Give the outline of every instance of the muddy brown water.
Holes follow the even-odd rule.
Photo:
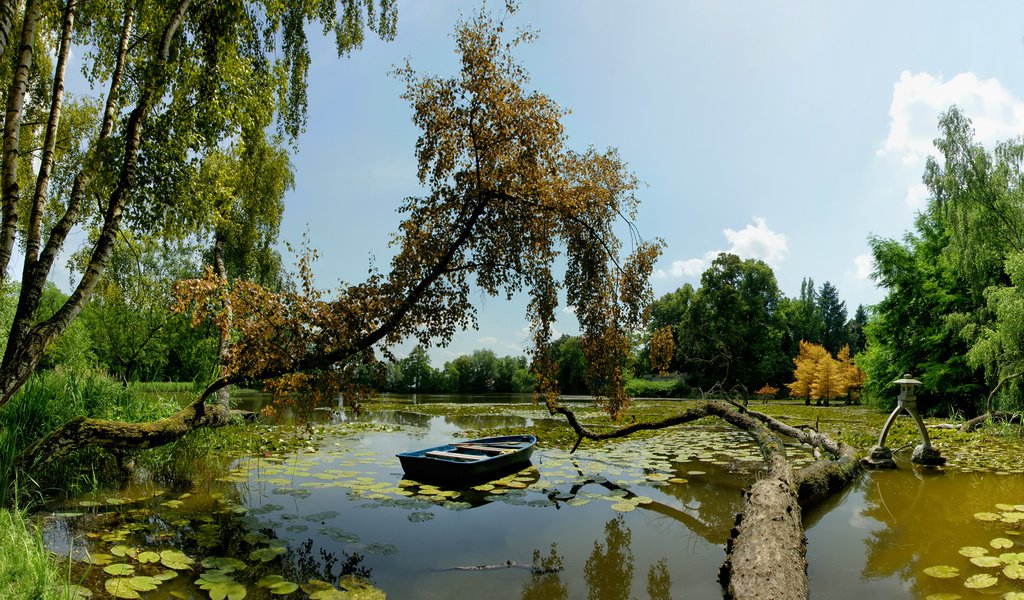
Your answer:
[[[247,598],[309,598],[301,588],[286,596],[271,594],[273,582],[337,581],[343,573],[359,573],[393,599],[516,599],[721,598],[716,572],[724,557],[724,543],[740,503],[739,491],[759,472],[759,453],[745,434],[722,428],[675,428],[652,440],[628,440],[598,447],[585,445],[573,454],[540,446],[530,468],[496,482],[461,490],[439,488],[404,479],[395,452],[443,443],[467,428],[511,426],[535,431],[537,424],[527,417],[435,417],[410,410],[369,415],[372,424],[327,426],[322,437],[306,447],[281,455],[209,459],[184,480],[161,486],[149,484],[104,491],[70,500],[45,518],[45,540],[58,555],[100,563],[75,571],[81,585],[106,598],[111,579],[177,574],[138,595],[143,598],[209,598],[213,592],[199,588],[205,577],[241,585]],[[845,492],[806,514],[811,598],[922,598],[941,593],[990,598],[1024,590],[1024,582],[1004,575],[1001,567],[979,567],[958,552],[965,547],[985,548],[988,555],[1024,554],[1023,522],[1014,524],[1014,512],[1024,518],[1024,475],[920,471],[903,463],[899,471],[867,474]],[[997,582],[981,590],[964,587],[972,575],[993,574]],[[955,566],[958,575],[943,579],[924,574],[930,566]],[[797,462],[811,459],[796,447],[790,453]],[[224,569],[224,558],[237,558],[235,570]],[[996,539],[1010,540],[1010,548],[991,547]],[[175,550],[192,564],[174,564]],[[172,567],[159,558],[170,550]],[[996,515],[996,520],[981,520],[978,515]]]

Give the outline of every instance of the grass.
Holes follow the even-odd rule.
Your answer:
[[[8,403],[0,407],[0,506],[10,505],[15,481],[19,479],[22,489],[27,489],[26,484],[33,481],[43,488],[53,485],[62,491],[74,493],[95,483],[95,476],[83,469],[83,465],[102,464],[99,450],[87,450],[80,453],[77,460],[60,461],[59,465],[26,472],[16,472],[14,461],[36,441],[77,416],[133,422],[148,421],[170,415],[178,409],[174,401],[157,398],[144,398],[102,373],[88,370],[63,369],[34,374]]]
[[[17,509],[12,510],[0,509],[0,596],[6,600],[61,600],[73,598],[72,587],[68,582],[68,575],[44,546],[41,534],[25,516],[24,512]]]

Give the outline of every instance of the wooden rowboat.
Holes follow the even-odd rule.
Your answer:
[[[456,484],[486,481],[520,469],[528,464],[537,440],[534,435],[513,435],[476,439],[397,454],[406,475],[414,479],[443,481]]]

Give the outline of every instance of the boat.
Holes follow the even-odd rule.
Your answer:
[[[476,439],[463,442],[456,442],[424,449],[396,454],[407,477],[423,481],[442,481],[456,484],[481,482],[497,478],[505,474],[519,470],[529,463],[537,438],[532,435],[511,435]]]

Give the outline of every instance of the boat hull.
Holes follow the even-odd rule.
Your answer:
[[[529,464],[537,437],[530,435],[516,435],[475,439],[455,444],[449,444],[398,454],[401,465],[407,477],[421,481],[435,481],[453,484],[473,484],[495,479],[523,468]],[[482,449],[490,446],[502,452],[489,452]]]

